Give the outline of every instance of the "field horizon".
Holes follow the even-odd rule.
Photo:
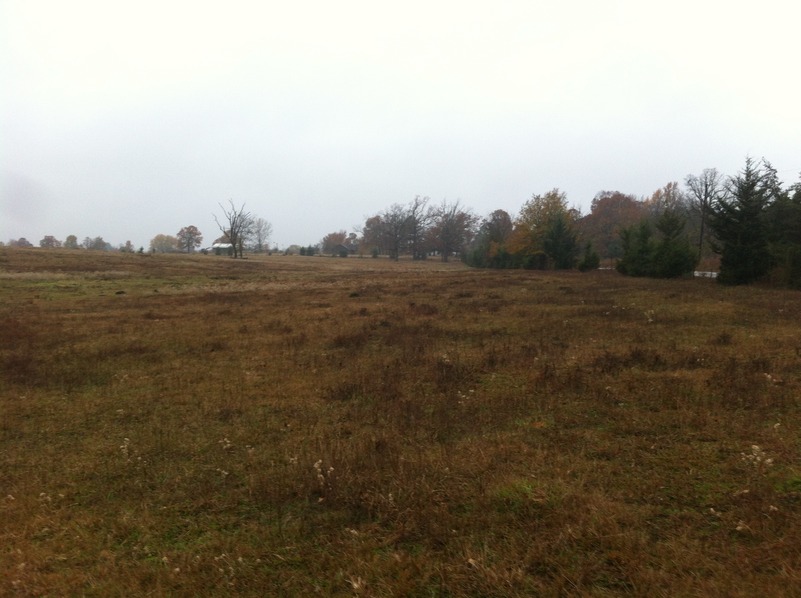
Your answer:
[[[799,291],[758,287],[725,287],[710,279],[651,280],[624,277],[613,271],[571,272],[471,269],[457,262],[291,256],[223,257],[0,248],[0,596],[218,596],[792,596],[801,593],[801,305]]]

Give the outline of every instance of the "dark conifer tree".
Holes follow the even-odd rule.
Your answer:
[[[771,256],[773,260],[772,281],[777,284],[801,289],[801,182],[790,187],[789,191],[781,194],[769,207],[766,213]]]
[[[565,269],[570,269],[575,266],[577,257],[579,250],[577,235],[568,222],[566,214],[558,214],[551,219],[550,225],[546,231],[543,240],[543,247],[544,251],[552,263],[554,269],[560,270]]]
[[[765,217],[767,209],[775,199],[780,187],[773,169],[764,161],[758,163],[749,157],[741,173],[730,179],[727,197],[719,197],[712,207],[710,225],[716,237],[713,248],[722,256],[718,281],[725,284],[746,284],[764,277],[772,266],[768,242],[768,230]]]

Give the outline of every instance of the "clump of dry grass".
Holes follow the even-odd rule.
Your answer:
[[[799,574],[801,472],[798,468],[800,309],[794,293],[756,288],[727,289],[705,280],[657,281],[627,279],[612,273],[479,272],[453,264],[271,257],[239,261],[203,256],[135,256],[1,249],[0,385],[0,593],[24,595],[271,594],[512,596],[575,594],[700,595],[786,594]]]

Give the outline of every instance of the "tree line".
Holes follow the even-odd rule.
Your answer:
[[[396,203],[366,218],[361,228],[353,232],[339,230],[327,234],[317,245],[289,247],[284,251],[309,255],[347,256],[352,254],[421,260],[435,257],[444,261],[456,257],[471,266],[489,268],[566,269],[592,270],[605,263],[630,276],[673,277],[691,274],[701,264],[719,271],[718,280],[729,285],[765,280],[784,286],[801,287],[801,182],[785,186],[768,160],[747,159],[742,171],[728,178],[713,168],[685,177],[683,186],[673,181],[642,199],[619,191],[601,191],[594,197],[587,215],[569,204],[566,194],[557,188],[529,198],[514,217],[500,208],[482,218],[458,201],[433,204],[428,197],[417,196],[407,204]],[[236,259],[246,251],[268,251],[272,225],[229,200],[214,217],[221,234],[213,243]],[[194,251],[200,247],[204,236],[192,224],[171,235],[156,235],[149,244],[151,252]],[[100,237],[79,240],[72,234],[62,243],[49,235],[40,240],[40,246],[110,250],[111,246]],[[8,244],[23,247],[33,246],[26,239],[17,239]],[[129,240],[119,250],[135,251]]]
[[[102,236],[93,237],[85,237],[80,243],[75,235],[69,235],[62,241],[51,235],[46,235],[39,242],[39,247],[49,249],[80,249],[100,251],[111,251],[116,249],[122,252],[133,253],[144,253],[146,249],[142,246],[137,250],[130,240],[116,247],[105,241]],[[191,252],[202,242],[202,236],[195,226],[188,226],[181,229],[175,236],[159,234],[150,240],[149,251],[155,253],[161,253],[181,251]],[[35,246],[25,238],[9,240],[8,246],[13,247],[30,248]]]
[[[395,204],[365,220],[360,237],[353,233],[347,238],[364,255],[385,255],[396,261],[402,254],[416,260],[436,256],[445,261],[455,255],[473,267],[593,270],[605,262],[625,275],[668,278],[689,275],[702,264],[719,271],[718,280],[726,284],[743,284],[762,280],[785,286],[801,287],[801,182],[784,186],[769,161],[748,158],[741,172],[727,178],[713,168],[685,177],[683,186],[673,181],[643,199],[616,191],[602,191],[594,197],[587,215],[569,205],[566,194],[558,189],[532,195],[515,216],[498,209],[482,219],[456,201],[431,206],[429,198],[417,196],[408,205]],[[319,244],[323,252],[333,254],[345,244],[345,230],[327,235]]]
[[[272,234],[272,226],[268,221],[245,210],[245,203],[238,207],[230,199],[227,206],[219,203],[223,216],[214,215],[214,220],[222,234],[213,241],[212,250],[218,254],[226,254],[236,258],[243,257],[245,249],[258,253],[267,251],[269,247],[269,240]],[[204,237],[194,224],[181,229],[175,237],[167,235],[157,235],[151,242],[150,247],[152,252],[165,252],[180,251],[191,253],[200,248]],[[208,248],[201,251],[209,252]]]
[[[230,200],[227,207],[219,203],[223,217],[213,216],[222,234],[212,243],[226,246],[225,253],[235,257],[242,257],[245,249],[255,252],[267,251],[272,233],[272,226],[268,221],[245,210],[245,206],[237,207]],[[200,248],[204,237],[195,224],[183,227],[174,235],[158,234],[150,240],[149,249],[150,253],[194,252]],[[63,242],[52,235],[46,235],[39,243],[39,247],[50,249],[60,248],[110,251],[115,249],[111,244],[104,241],[102,237],[87,237],[80,243],[75,235],[69,235]],[[30,248],[35,246],[25,238],[9,240],[8,246],[13,247]],[[137,251],[130,240],[116,247],[119,251],[132,253]],[[144,247],[140,247],[137,252],[144,253]]]
[[[706,169],[699,175],[686,176],[684,190],[673,182],[654,193],[652,197],[640,202],[614,194],[601,194],[593,203],[593,211],[580,221],[580,230],[589,238],[594,238],[623,274],[635,276],[672,277],[688,274],[703,260],[711,260],[716,266],[718,281],[725,284],[745,284],[757,281],[765,281],[782,286],[801,287],[801,182],[786,186],[780,181],[777,172],[768,161],[747,158],[743,169],[734,176],[724,177],[715,169]],[[613,237],[603,220],[611,216],[617,222],[618,234]]]
[[[45,235],[39,242],[39,247],[50,249],[60,248],[73,249],[81,249],[107,251],[115,249],[111,244],[107,242],[100,236],[94,237],[85,237],[80,243],[76,235],[68,235],[63,242],[52,235]],[[11,239],[8,243],[9,247],[31,248],[35,246],[29,241],[25,237],[17,239]],[[127,241],[123,244],[121,244],[116,248],[121,251],[134,253],[135,249],[131,241]],[[0,241],[0,246],[5,245]]]

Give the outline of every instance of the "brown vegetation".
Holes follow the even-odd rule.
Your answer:
[[[251,259],[0,249],[0,595],[327,595],[404,596],[658,595],[791,595],[801,580],[801,413],[801,305],[797,291],[721,287],[710,280],[665,281],[625,278],[609,271],[586,274],[471,270],[455,263],[266,256]]]

